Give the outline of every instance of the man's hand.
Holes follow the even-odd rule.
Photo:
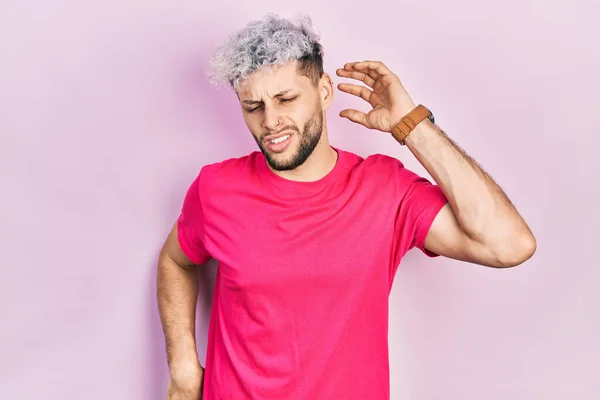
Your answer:
[[[199,363],[187,363],[189,364],[177,365],[172,365],[171,370],[170,379],[168,385],[167,396],[167,400],[198,400],[202,399],[202,391],[204,374],[204,370]]]
[[[357,110],[347,109],[340,112],[340,116],[371,129],[375,129],[385,132],[391,133],[394,127],[400,122],[402,118],[416,107],[399,79],[389,68],[379,61],[364,61],[344,64],[344,68],[336,70],[338,76],[360,80],[368,86],[345,83],[338,84],[338,89],[362,98],[374,108],[366,114]]]

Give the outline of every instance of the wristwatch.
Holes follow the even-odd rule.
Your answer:
[[[435,123],[434,117],[431,111],[424,106],[425,105],[420,104],[405,116],[402,119],[393,129],[391,132],[393,136],[401,145],[405,145],[405,141],[407,137],[414,128],[421,122],[427,118],[433,123]]]

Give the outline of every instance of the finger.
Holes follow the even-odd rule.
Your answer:
[[[355,66],[361,63],[359,62],[352,62],[350,63],[346,63],[344,66],[344,70],[349,71],[356,71],[361,72],[367,75],[371,78],[376,81],[380,78],[381,75],[375,70],[370,69],[364,67],[359,70]]]
[[[370,103],[371,97],[373,94],[373,92],[367,88],[363,86],[352,84],[346,83],[338,84],[338,89],[342,91],[362,98]]]
[[[346,118],[352,121],[353,122],[360,124],[368,128],[370,128],[368,123],[367,116],[365,113],[356,110],[350,109],[345,109],[340,112],[340,117]]]
[[[339,69],[335,72],[340,76],[348,78],[356,79],[361,81],[370,87],[373,88],[376,82],[375,80],[364,72],[358,71],[349,71],[345,69]]]
[[[370,60],[365,60],[365,61],[354,63],[353,68],[359,70],[369,70],[374,71],[378,74],[382,76],[386,75],[393,74],[393,73],[383,62]]]

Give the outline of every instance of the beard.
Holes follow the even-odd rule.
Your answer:
[[[304,125],[301,134],[296,126],[287,126],[280,131],[292,130],[297,132],[299,142],[296,150],[287,160],[279,160],[275,157],[286,153],[272,155],[267,148],[263,145],[262,141],[253,136],[256,142],[271,168],[277,171],[284,171],[293,170],[302,165],[309,157],[313,152],[320,140],[323,128],[323,111],[319,102],[314,113]]]

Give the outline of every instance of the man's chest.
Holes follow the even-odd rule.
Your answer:
[[[280,202],[258,198],[235,206],[213,204],[205,221],[206,243],[207,249],[219,262],[222,283],[231,288],[262,293],[307,285],[311,287],[326,287],[331,284],[342,285],[371,272],[368,268],[373,268],[373,259],[387,260],[391,254],[393,235],[394,210],[383,208],[363,198],[357,197],[328,202],[310,202],[302,203]],[[378,261],[379,268],[387,267]]]

